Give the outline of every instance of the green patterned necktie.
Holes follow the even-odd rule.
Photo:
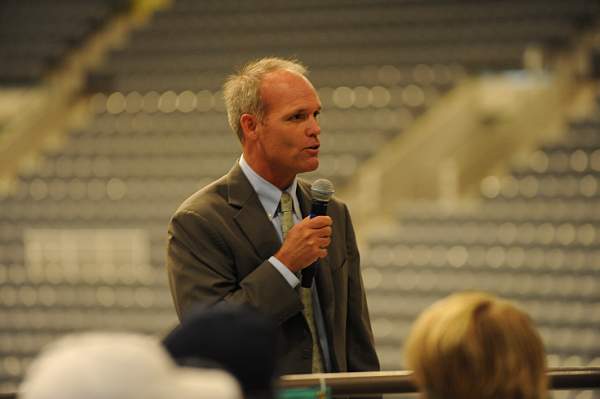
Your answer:
[[[312,301],[311,288],[299,287],[301,301],[304,307],[304,315],[308,324],[312,339],[312,373],[321,373],[323,370],[322,361],[314,319]],[[294,226],[293,217],[293,206],[292,199],[289,193],[283,191],[280,203],[282,233],[284,240],[289,230]]]

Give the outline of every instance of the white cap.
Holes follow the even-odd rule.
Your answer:
[[[168,354],[156,339],[142,335],[126,333],[85,333],[65,337],[47,347],[31,365],[27,371],[19,393],[19,399],[144,399],[191,398],[240,399],[241,395],[239,386],[233,378],[221,371],[210,372],[210,376],[205,376],[206,371],[181,369],[177,367]]]

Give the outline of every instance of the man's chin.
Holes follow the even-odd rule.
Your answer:
[[[304,164],[301,172],[299,173],[306,173],[314,171],[318,169],[319,165],[319,161],[318,159],[314,159],[309,161]]]

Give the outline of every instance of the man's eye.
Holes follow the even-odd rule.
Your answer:
[[[290,120],[302,120],[306,118],[306,116],[307,115],[299,113],[301,114],[295,114],[290,117]]]

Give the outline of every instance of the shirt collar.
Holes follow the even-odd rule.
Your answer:
[[[267,214],[270,220],[276,217],[282,191],[271,183],[255,172],[245,160],[242,154],[239,161],[239,164],[243,172],[248,179],[253,188],[257,194],[261,203]],[[297,178],[295,177],[292,183],[285,191],[291,195],[294,208],[294,214],[300,219],[302,219],[300,212],[299,202],[296,194],[297,182]]]

